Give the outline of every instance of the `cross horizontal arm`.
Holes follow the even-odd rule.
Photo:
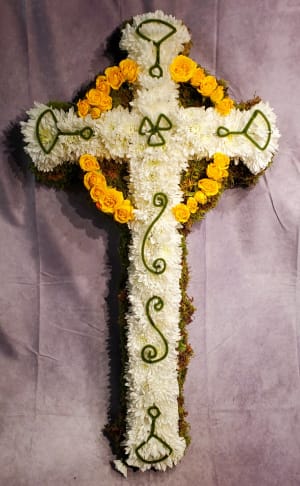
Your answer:
[[[177,130],[178,143],[183,139],[189,154],[189,158],[211,158],[215,153],[220,152],[238,160],[242,160],[252,173],[256,174],[266,168],[276,151],[278,146],[279,132],[276,126],[276,118],[274,112],[267,103],[260,102],[254,106],[249,110],[241,111],[237,109],[233,109],[230,114],[225,117],[219,114],[212,108],[190,108],[182,110],[182,121]]]

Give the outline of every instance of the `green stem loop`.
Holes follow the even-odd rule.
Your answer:
[[[152,267],[148,265],[145,256],[145,248],[146,242],[151,231],[153,227],[160,218],[167,207],[168,201],[167,195],[161,192],[154,194],[153,201],[153,205],[156,207],[161,207],[161,210],[157,216],[150,225],[147,230],[144,236],[142,244],[141,255],[143,263],[147,270],[154,274],[158,275],[163,273],[166,269],[166,261],[162,258],[156,258],[152,264]]]
[[[167,356],[168,352],[168,343],[164,336],[155,324],[150,314],[150,306],[153,302],[153,309],[157,312],[163,309],[164,303],[160,296],[153,296],[146,302],[146,314],[149,321],[151,325],[156,331],[160,336],[164,344],[165,350],[161,357],[157,357],[158,353],[157,349],[154,345],[148,344],[143,347],[141,354],[142,360],[147,363],[150,364],[156,363],[163,360]]]
[[[169,457],[173,451],[167,442],[166,442],[155,433],[155,429],[156,421],[161,414],[159,408],[154,404],[147,409],[147,413],[149,417],[150,417],[152,421],[149,435],[146,441],[143,441],[135,450],[137,457],[143,462],[149,464],[153,464],[161,462]],[[159,443],[165,448],[165,453],[153,459],[147,458],[142,453],[142,449],[146,444],[150,442],[154,441]]]
[[[40,114],[37,120],[35,131],[38,142],[41,148],[45,154],[49,154],[53,149],[57,142],[60,136],[68,136],[75,135],[79,136],[85,140],[89,140],[93,134],[93,130],[88,125],[79,130],[69,131],[63,131],[58,128],[57,123],[57,119],[55,115],[51,109],[47,109]],[[42,124],[45,120],[46,117],[48,117],[48,128],[52,129],[54,132],[51,139],[46,144],[41,135],[43,129]]]
[[[249,120],[245,126],[242,131],[230,131],[227,127],[223,126],[219,126],[217,130],[217,134],[221,139],[230,135],[243,135],[254,145],[260,150],[263,151],[266,149],[269,144],[271,137],[271,126],[269,121],[265,114],[260,110],[256,109],[253,113]],[[262,117],[267,127],[267,138],[264,144],[259,144],[251,135],[249,131],[250,127],[254,121],[258,116]]]
[[[149,69],[149,73],[151,77],[155,78],[159,78],[163,76],[163,71],[160,65],[160,47],[162,43],[176,32],[176,28],[171,24],[165,21],[158,19],[147,19],[141,23],[136,27],[136,32],[141,38],[154,44],[156,51],[155,62]],[[158,40],[152,39],[146,34],[141,31],[142,27],[148,24],[158,24],[163,25],[167,27],[169,31]]]

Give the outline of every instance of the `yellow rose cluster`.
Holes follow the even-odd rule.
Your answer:
[[[132,220],[133,218],[133,208],[130,201],[128,199],[124,199],[122,192],[114,188],[107,185],[105,177],[101,171],[99,162],[93,155],[85,154],[80,157],[79,162],[81,169],[86,172],[84,176],[84,185],[89,190],[92,200],[96,203],[96,207],[101,211],[108,214],[112,214],[117,222],[124,224]]]
[[[196,213],[199,207],[204,205],[208,202],[209,198],[217,195],[221,188],[223,180],[229,176],[228,169],[230,162],[230,158],[226,155],[222,153],[215,153],[213,157],[213,162],[209,163],[206,169],[206,173],[207,177],[199,180],[197,184],[198,188],[193,195],[188,197],[185,203],[181,203],[172,208],[172,211],[177,221],[181,223],[186,223],[192,214]]]
[[[218,84],[217,80],[214,76],[206,74],[203,68],[197,65],[197,63],[188,57],[183,55],[178,55],[172,62],[169,68],[172,80],[176,82],[181,82],[185,83],[188,82],[204,97],[209,97],[216,109],[221,115],[225,115],[229,114],[234,105],[233,100],[224,93],[224,87],[220,84]]]
[[[104,75],[100,75],[96,78],[95,87],[89,90],[86,94],[84,99],[78,101],[77,105],[78,115],[81,117],[86,117],[89,113],[94,120],[100,117],[102,112],[108,111],[112,109],[112,98],[110,95],[111,89],[118,90],[124,82],[133,83],[136,81],[138,73],[138,68],[137,63],[133,60],[128,58],[121,61],[118,66],[109,67],[105,70]]]

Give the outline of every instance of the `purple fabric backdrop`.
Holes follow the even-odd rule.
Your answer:
[[[266,486],[300,486],[300,426],[298,242],[300,205],[299,130],[300,91],[299,87],[300,5],[297,0],[206,0],[197,1],[98,0],[0,0],[1,73],[0,94],[1,111],[1,163],[0,220],[1,242],[0,265],[0,484],[7,486],[116,486],[127,481],[110,468],[111,450],[101,431],[106,422],[109,402],[108,315],[107,296],[112,305],[115,298],[113,282],[118,278],[117,231],[86,205],[82,194],[67,194],[37,185],[31,174],[18,166],[20,142],[17,131],[11,126],[21,119],[34,101],[71,100],[80,87],[110,63],[104,53],[107,38],[122,21],[136,14],[160,8],[184,20],[191,30],[194,44],[191,53],[193,58],[230,83],[232,96],[239,101],[258,94],[275,108],[282,135],[279,154],[271,168],[254,189],[226,191],[219,205],[202,223],[195,226],[189,238],[190,292],[198,309],[190,326],[190,340],[195,352],[186,382],[185,392],[193,441],[181,463],[166,473],[130,473],[129,485]]]

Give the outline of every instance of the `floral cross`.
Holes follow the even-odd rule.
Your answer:
[[[95,84],[76,105],[64,109],[38,104],[29,112],[29,119],[22,127],[29,154],[40,177],[59,175],[68,162],[74,168],[78,162],[84,172],[83,181],[98,209],[113,216],[118,223],[127,223],[131,233],[127,289],[129,308],[126,317],[127,359],[124,379],[126,390],[126,431],[124,437],[126,464],[144,470],[152,468],[163,470],[176,464],[184,454],[187,437],[182,408],[182,382],[190,351],[184,326],[191,315],[183,311],[187,302],[183,278],[184,264],[183,241],[192,223],[202,218],[215,203],[226,188],[253,183],[270,163],[276,150],[279,134],[275,124],[275,116],[269,105],[258,99],[239,105],[228,96],[225,82],[217,79],[183,53],[190,41],[188,30],[181,21],[158,11],[137,16],[123,28],[120,46],[129,53],[129,57],[96,78]],[[117,168],[128,167],[128,178],[114,185],[106,166],[111,159]],[[115,464],[122,469],[121,462]]]

